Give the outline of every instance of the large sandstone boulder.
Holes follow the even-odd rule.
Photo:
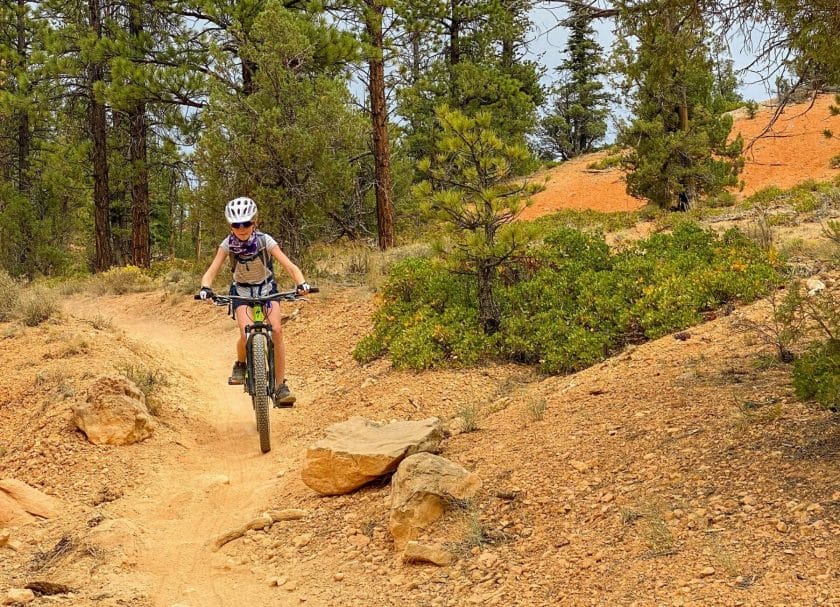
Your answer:
[[[25,511],[19,503],[0,490],[0,528],[21,526],[37,521],[35,517]]]
[[[58,516],[62,508],[61,501],[46,494],[17,479],[2,479],[0,483],[0,527],[11,527],[30,523],[42,518],[54,518]]]
[[[445,458],[427,453],[419,453],[407,458],[402,462],[392,480],[389,528],[398,549],[402,549],[408,542],[417,538],[420,531],[439,519],[449,505],[472,498],[481,487],[481,481],[475,474]]]
[[[393,472],[404,458],[419,452],[438,452],[443,436],[440,419],[433,418],[417,421],[403,421],[381,424],[357,416],[346,421],[335,424],[327,428],[326,437],[313,445],[307,450],[302,471],[302,480],[307,486],[324,495],[335,495],[348,493],[383,475]]]
[[[126,445],[141,441],[151,436],[154,424],[145,403],[145,395],[127,378],[120,376],[101,376],[89,387],[86,403],[74,406],[74,423],[87,437],[90,442],[99,445]]]

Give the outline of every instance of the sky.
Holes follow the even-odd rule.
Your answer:
[[[531,15],[534,26],[529,45],[529,58],[536,60],[547,68],[544,78],[544,84],[550,83],[555,77],[554,68],[562,62],[569,29],[558,25],[558,20],[563,18],[565,14],[561,8],[550,9],[539,7],[532,10]],[[761,101],[772,97],[772,93],[768,91],[767,86],[756,74],[738,74],[743,81],[740,88],[741,95],[748,100]],[[733,38],[730,43],[735,70],[746,68],[755,58],[745,47],[745,40]],[[612,22],[608,20],[600,20],[595,23],[599,43],[608,53],[616,37],[611,30]]]
[[[527,57],[546,67],[542,80],[543,84],[547,86],[557,79],[555,68],[563,61],[569,30],[557,22],[565,16],[564,9],[558,8],[551,9],[539,7],[531,11],[533,26],[528,46],[529,50]],[[754,73],[738,73],[740,84],[739,91],[745,100],[764,101],[774,96],[760,76]],[[729,43],[735,70],[743,70],[754,60],[754,56],[746,49],[745,41],[741,39],[732,39]],[[598,41],[604,50],[605,54],[609,53],[615,38],[612,28],[612,20],[596,20],[595,27]],[[613,120],[626,118],[629,114],[628,108],[618,105],[612,109]],[[609,124],[606,142],[610,143],[614,140],[617,130],[616,123]]]

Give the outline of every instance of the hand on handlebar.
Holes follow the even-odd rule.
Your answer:
[[[304,281],[296,286],[296,293],[299,295],[305,295],[309,293],[311,288],[309,284]]]
[[[201,287],[201,288],[196,297],[201,300],[212,299],[214,294],[211,288],[207,287]]]

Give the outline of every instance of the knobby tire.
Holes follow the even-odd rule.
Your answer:
[[[253,335],[251,344],[253,369],[253,384],[254,392],[252,397],[256,418],[256,422],[260,440],[260,446],[262,453],[270,452],[270,420],[269,416],[270,410],[268,393],[267,372],[267,344],[265,335],[258,333]]]

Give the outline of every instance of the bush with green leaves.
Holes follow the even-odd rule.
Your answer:
[[[793,381],[794,389],[798,397],[802,399],[815,401],[823,407],[835,412],[840,411],[840,340],[834,339],[812,344],[804,354],[794,362]]]
[[[466,277],[448,272],[441,261],[428,258],[409,258],[395,263],[383,290],[383,304],[375,315],[375,330],[357,345],[354,355],[359,362],[367,362],[390,352],[395,367],[420,369],[456,364],[474,364],[489,352],[489,340],[483,333],[479,319],[474,283]]]
[[[588,367],[631,343],[636,343],[682,329],[702,321],[702,313],[731,301],[750,301],[762,295],[779,277],[763,251],[734,229],[720,237],[691,223],[678,224],[672,234],[658,234],[626,250],[613,254],[601,235],[584,233],[563,227],[552,230],[504,272],[498,298],[502,306],[502,322],[499,332],[491,336],[482,335],[475,289],[464,277],[447,272],[442,262],[431,259],[408,259],[394,267],[383,292],[383,305],[376,314],[374,332],[361,341],[354,354],[363,362],[389,353],[396,367],[421,368],[473,363],[491,358],[538,365],[547,373],[568,373]]]

